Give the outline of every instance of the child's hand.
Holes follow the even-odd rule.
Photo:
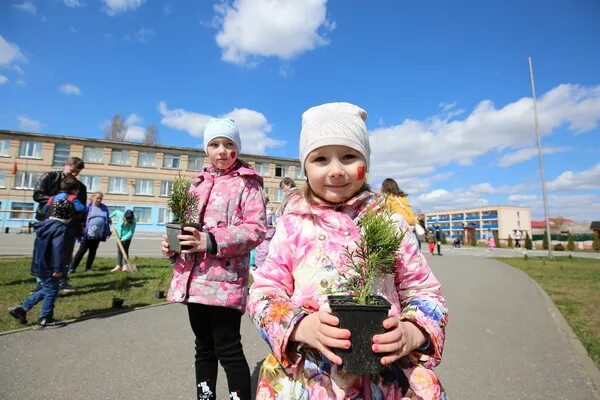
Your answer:
[[[347,349],[351,347],[350,336],[350,330],[337,328],[339,321],[337,317],[333,316],[327,307],[322,307],[319,311],[308,315],[299,322],[291,336],[290,340],[303,343],[318,350],[328,359],[333,363],[337,365],[342,365],[342,359],[333,353],[331,349],[336,348]]]
[[[426,341],[426,337],[418,327],[411,322],[398,320],[398,317],[390,317],[383,321],[383,326],[388,332],[374,336],[372,350],[376,353],[390,353],[381,358],[381,364],[387,365],[392,363],[404,356],[408,354],[415,349],[423,345]]]
[[[195,228],[190,226],[186,226],[182,230],[192,233],[187,235],[178,235],[182,246],[191,246],[190,250],[182,250],[181,254],[189,254],[199,252],[207,252],[207,233],[199,231]]]
[[[168,238],[167,234],[163,234],[162,236],[161,249],[163,254],[168,257],[172,257],[176,254],[169,248]]]

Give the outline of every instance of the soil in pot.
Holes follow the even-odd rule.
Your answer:
[[[124,299],[120,298],[113,298],[112,301],[112,308],[122,308],[124,303]]]
[[[372,352],[373,335],[386,332],[381,323],[387,318],[391,305],[385,298],[378,296],[372,296],[374,304],[365,305],[357,304],[351,296],[327,296],[333,314],[341,321],[338,327],[351,330],[351,349],[334,349],[335,353],[343,359],[342,368],[353,375],[378,374],[385,368],[381,363],[382,353],[376,353]]]
[[[177,236],[183,234],[189,234],[189,232],[183,230],[184,227],[191,226],[197,229],[201,228],[200,224],[193,223],[189,223],[181,224],[173,222],[166,224],[166,231],[169,245],[170,249],[179,254],[182,250],[186,250],[190,248],[190,246],[181,246],[180,242]]]

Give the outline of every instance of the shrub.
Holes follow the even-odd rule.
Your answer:
[[[548,235],[547,231],[544,231],[543,242],[542,244],[543,248],[543,249],[547,250],[548,248]]]
[[[440,240],[441,244],[447,245],[445,244],[447,244],[447,240],[446,236],[444,232],[441,232],[441,238]]]
[[[470,242],[469,244],[474,247],[475,247],[479,244],[478,243],[477,239],[474,234],[470,237]]]
[[[509,234],[508,239],[507,246],[510,248],[514,247],[514,245],[512,237]]]
[[[574,251],[575,249],[575,244],[574,242],[573,237],[570,233],[568,237],[567,249],[570,251]]]
[[[565,249],[565,248],[561,243],[557,243],[559,244],[554,245],[553,249],[556,251],[564,251]]]
[[[533,243],[530,237],[528,232],[526,232],[525,243],[525,248],[529,250],[533,249]]]
[[[594,251],[599,252],[600,250],[600,238],[598,232],[594,232],[594,237],[592,247]]]

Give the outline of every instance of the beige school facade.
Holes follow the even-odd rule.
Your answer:
[[[78,177],[87,186],[88,196],[97,191],[104,193],[104,203],[111,209],[132,209],[137,217],[137,231],[164,231],[164,224],[171,221],[171,213],[167,206],[167,199],[171,189],[173,179],[179,175],[190,177],[200,171],[210,163],[203,149],[116,141],[5,130],[0,130],[0,222],[3,232],[8,228],[12,230],[24,230],[32,220],[37,205],[32,198],[34,185],[42,174],[49,171],[62,169],[69,157],[78,157],[84,160],[85,168]],[[246,161],[263,177],[265,192],[269,199],[268,209],[274,210],[284,198],[284,193],[279,187],[280,181],[287,176],[295,180],[298,186],[305,181],[298,159],[241,154],[240,158]]]

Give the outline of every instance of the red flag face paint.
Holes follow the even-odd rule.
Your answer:
[[[363,166],[358,166],[357,169],[357,179],[359,180],[363,180],[365,177],[365,167]]]

